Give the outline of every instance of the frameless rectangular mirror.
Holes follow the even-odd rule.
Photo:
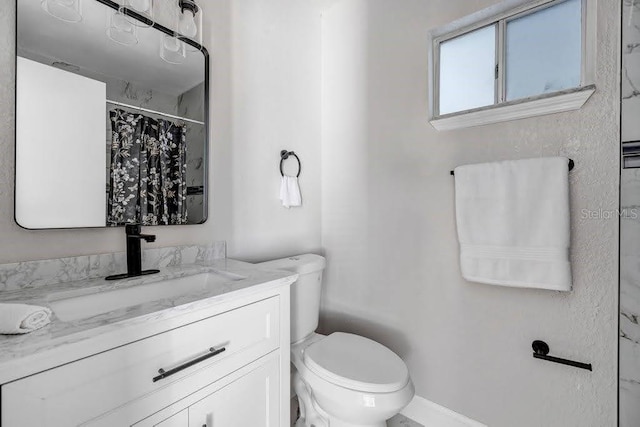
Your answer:
[[[207,218],[208,88],[208,53],[196,42],[178,36],[173,31],[109,0],[17,0],[16,135],[15,220],[23,228],[36,229],[122,226],[127,223],[140,223],[144,225],[177,225],[203,223]]]

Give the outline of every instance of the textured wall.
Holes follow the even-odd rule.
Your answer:
[[[259,0],[244,0],[232,8],[228,0],[202,3],[205,14],[205,45],[211,53],[211,158],[209,221],[202,225],[165,227],[149,227],[158,237],[153,247],[206,243],[216,240],[228,240],[229,255],[239,258],[252,259],[299,252],[319,247],[320,241],[320,168],[320,75],[320,14],[315,5],[288,0],[271,1],[268,8]],[[13,219],[14,143],[14,78],[15,5],[13,1],[2,1],[0,8],[0,102],[0,263],[124,250],[123,230],[117,229],[27,231],[17,226]],[[278,151],[285,147],[299,151],[305,164],[302,183],[305,199],[305,207],[290,211],[278,206]]]
[[[616,337],[618,246],[618,220],[614,214],[610,219],[581,219],[581,209],[614,209],[618,208],[619,100],[619,55],[620,3],[611,1],[598,1],[597,91],[582,110],[462,130],[438,132],[427,123],[427,31],[497,3],[493,0],[460,1],[438,0],[354,0],[335,4],[324,14],[323,41],[324,84],[322,183],[322,241],[328,257],[327,286],[323,303],[323,329],[356,331],[387,344],[407,361],[419,395],[493,427],[564,426],[615,426],[616,419]],[[562,154],[577,161],[571,178],[573,293],[514,289],[465,282],[460,275],[454,213],[454,182],[448,171],[461,164]],[[594,363],[593,373],[533,359],[530,346],[534,339],[546,339],[554,354]]]

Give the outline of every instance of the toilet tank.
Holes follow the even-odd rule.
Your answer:
[[[318,326],[323,271],[326,264],[325,257],[313,254],[304,254],[287,258],[279,259],[258,264],[262,267],[269,269],[284,270],[297,273],[299,277],[291,286],[291,343],[300,341],[315,331]]]

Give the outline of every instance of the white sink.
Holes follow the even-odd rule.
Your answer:
[[[62,292],[50,295],[48,299],[51,308],[59,319],[63,321],[70,321],[90,317],[119,309],[157,300],[180,297],[193,293],[199,293],[209,290],[226,283],[244,279],[246,277],[225,272],[209,272],[190,276],[171,279],[156,282],[130,286],[101,292],[89,289],[83,289],[67,292]]]

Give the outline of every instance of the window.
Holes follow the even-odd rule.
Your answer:
[[[580,86],[581,80],[582,33],[581,24],[581,0],[567,0],[516,18],[506,21],[505,39],[505,67],[506,101],[568,89]]]
[[[596,89],[592,84],[592,45],[594,27],[593,18],[588,12],[592,0],[541,0],[523,5],[515,9],[505,10],[486,19],[478,16],[489,12],[482,12],[450,25],[444,30],[432,31],[431,78],[431,122],[438,130],[472,126],[580,108]]]
[[[496,64],[496,24],[461,35],[452,39],[442,42],[440,46],[440,73],[439,110],[440,114],[446,114],[494,104],[496,84],[495,74]]]

